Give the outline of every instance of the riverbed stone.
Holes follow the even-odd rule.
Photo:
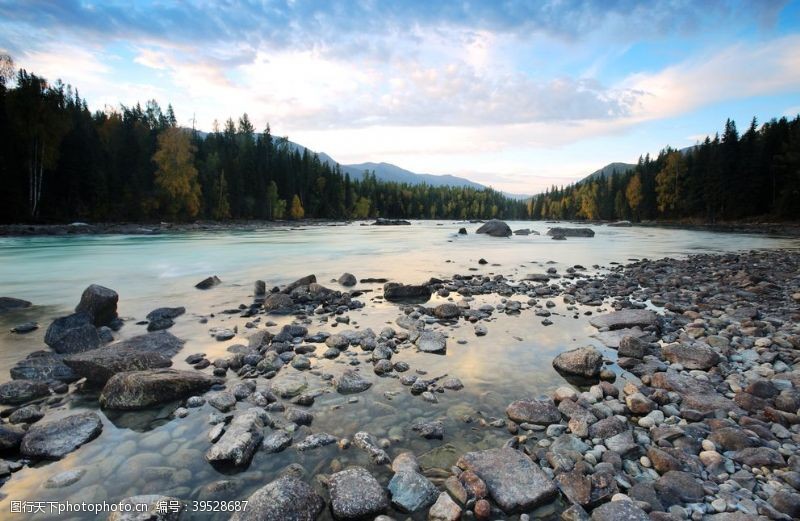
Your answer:
[[[49,387],[44,382],[36,380],[13,380],[0,385],[0,404],[7,405],[17,405],[50,395]]]
[[[595,378],[599,375],[602,368],[602,355],[593,347],[581,347],[561,353],[554,358],[552,365],[559,373],[563,374],[588,378]]]
[[[371,387],[372,383],[367,380],[358,372],[354,370],[348,369],[339,377],[335,379],[336,391],[341,394],[348,394],[359,393],[365,391]]]
[[[691,344],[679,343],[667,344],[661,348],[662,353],[665,359],[672,363],[680,363],[685,369],[692,370],[707,370],[715,366],[721,361],[721,357],[708,345],[700,343]]]
[[[438,490],[426,477],[417,472],[409,471],[403,471],[394,474],[388,485],[388,489],[391,494],[391,501],[394,506],[403,512],[412,513],[428,508],[435,502],[438,496]]]
[[[702,501],[704,495],[704,491],[702,486],[692,474],[683,471],[671,470],[662,475],[655,483],[655,488],[662,503],[667,506],[685,503],[692,503]]]
[[[446,337],[444,333],[437,331],[425,330],[421,332],[416,341],[419,351],[427,353],[441,354],[445,353],[447,348]]]
[[[622,500],[620,501],[611,501],[600,506],[593,510],[591,518],[592,521],[650,521],[650,516],[632,501]]]
[[[64,363],[64,355],[60,355],[49,351],[36,351],[16,363],[11,367],[10,372],[12,379],[19,380],[27,380],[48,381],[55,380],[68,383],[77,380],[79,377],[71,368]]]
[[[114,375],[121,372],[171,367],[172,363],[170,356],[158,352],[144,350],[117,344],[67,356],[63,362],[74,371],[78,376],[86,378],[91,384],[100,385],[104,384]]]
[[[356,466],[338,472],[330,476],[329,483],[329,490],[331,501],[331,509],[335,518],[341,520],[357,520],[383,513],[388,507],[388,499],[384,490],[376,479],[365,468]]]
[[[23,456],[35,459],[44,459],[57,460],[97,437],[102,432],[102,423],[99,416],[93,412],[87,412],[70,415],[56,420],[39,423],[31,427],[25,435],[20,446],[20,451]]]
[[[45,334],[44,341],[49,346],[57,353],[70,354],[86,351],[100,347],[101,342],[97,329],[92,322],[92,318],[88,313],[79,312],[64,317],[58,318],[51,323]]]
[[[657,324],[657,315],[652,311],[640,309],[625,309],[618,311],[594,316],[589,320],[590,324],[597,328],[607,328],[613,330],[615,329],[652,326]]]
[[[325,502],[308,484],[290,475],[285,475],[269,483],[252,494],[248,499],[248,508],[243,511],[237,512],[231,517],[231,521],[314,521],[324,508]]]
[[[212,463],[230,464],[239,467],[248,465],[263,438],[262,434],[268,414],[261,408],[250,408],[234,417],[219,440],[205,453],[206,460]]]
[[[543,400],[518,400],[509,404],[505,412],[510,419],[518,423],[530,423],[540,425],[547,425],[559,422],[561,418],[561,414],[553,402],[550,400],[541,399]]]
[[[116,374],[107,381],[100,395],[100,403],[103,408],[125,410],[141,409],[155,405],[185,398],[195,394],[204,392],[214,385],[224,381],[196,371],[188,371],[169,369],[149,369],[151,370],[125,372]]]
[[[491,497],[504,512],[510,514],[533,509],[553,499],[557,493],[556,486],[539,467],[526,454],[511,448],[501,448],[467,453],[459,459],[457,465],[466,470],[472,470],[486,483]]]
[[[450,496],[447,492],[441,492],[438,497],[435,503],[430,509],[428,513],[428,521],[458,521],[461,517],[462,509]]]
[[[79,313],[83,312],[89,315],[93,324],[98,327],[108,325],[117,318],[117,304],[120,296],[113,290],[97,284],[92,284],[85,289],[81,296],[80,303],[75,307],[75,312]]]

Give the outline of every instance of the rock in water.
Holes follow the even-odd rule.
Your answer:
[[[458,234],[461,235],[467,235],[467,231],[466,228],[462,227],[460,229],[459,227]]]
[[[35,380],[13,380],[13,381],[0,384],[0,404],[7,405],[16,405],[25,403],[29,401],[49,395],[49,388],[44,382]]]
[[[299,287],[304,286],[308,286],[312,284],[317,282],[316,276],[313,274],[311,274],[296,280],[285,287],[282,291],[282,293],[289,294],[294,290]]]
[[[20,447],[20,451],[23,456],[31,458],[57,460],[95,438],[102,432],[102,424],[98,415],[93,412],[86,412],[72,415],[56,420],[34,425],[30,428],[23,438]]]
[[[11,378],[17,380],[32,380],[45,381],[56,380],[64,382],[73,382],[79,378],[72,369],[63,362],[63,355],[61,355],[47,351],[37,351],[29,355],[24,359],[16,363],[10,370]]]
[[[404,471],[395,474],[389,483],[388,488],[392,496],[391,500],[393,505],[404,512],[410,513],[419,511],[427,508],[433,504],[436,500],[438,495],[438,490],[427,478],[417,472]]]
[[[355,286],[357,282],[356,277],[352,274],[346,272],[339,277],[338,282],[340,284],[347,287]]]
[[[450,496],[447,492],[441,492],[436,501],[429,511],[428,516],[428,521],[458,521],[461,517],[461,508]]]
[[[437,318],[444,319],[451,319],[456,318],[460,316],[460,309],[457,304],[451,303],[444,303],[437,306],[434,310],[434,314]]]
[[[554,237],[556,236],[567,237],[594,237],[595,233],[594,231],[588,228],[576,228],[558,227],[554,227],[549,229],[546,235]]]
[[[294,302],[290,296],[282,293],[272,293],[264,300],[263,305],[264,309],[269,313],[290,313],[294,305]]]
[[[213,385],[223,383],[222,379],[213,377],[194,371],[182,371],[171,369],[152,369],[148,370],[118,373],[109,379],[105,385],[100,395],[100,403],[102,407],[107,409],[132,410],[144,408],[154,405],[184,398],[207,391]]]
[[[206,278],[196,284],[195,286],[197,289],[206,290],[212,288],[217,285],[221,283],[221,280],[215,275]]]
[[[614,223],[610,223],[606,226],[613,227],[631,227],[632,223],[631,222],[626,220],[621,220],[623,221],[612,222]]]
[[[550,400],[518,400],[510,404],[507,408],[506,412],[508,417],[513,421],[520,423],[529,423],[541,425],[548,425],[559,422],[561,418],[561,414],[555,404]]]
[[[101,341],[96,328],[92,323],[91,315],[81,312],[54,320],[48,328],[44,338],[45,343],[58,353],[67,354],[82,352],[100,347]]]
[[[28,301],[20,299],[9,297],[0,297],[0,313],[12,310],[28,308],[33,304]]]
[[[640,309],[626,309],[592,317],[589,322],[593,326],[597,328],[608,328],[612,330],[624,328],[643,327],[651,326],[657,324],[657,315],[652,311]]]
[[[371,224],[374,226],[387,226],[408,225],[412,224],[409,221],[400,219],[395,219],[377,218],[377,220]]]
[[[420,351],[427,353],[444,354],[446,351],[446,337],[442,332],[426,330],[421,332],[416,341],[416,345]]]
[[[385,492],[378,482],[365,468],[356,466],[336,473],[330,476],[329,487],[331,502],[331,509],[335,518],[339,520],[358,520],[383,513],[388,507],[388,500]]]
[[[162,512],[158,509],[162,505],[169,505],[175,502],[181,503],[177,498],[159,495],[140,495],[128,497],[120,501],[120,504],[125,505],[124,510],[119,510],[112,512],[109,516],[107,521],[177,521],[181,516],[181,511],[166,509]],[[146,505],[144,511],[140,511],[138,505]]]
[[[488,221],[476,230],[476,233],[489,235],[495,237],[508,237],[512,235],[512,232],[509,226],[503,221],[495,219]]]
[[[92,350],[65,358],[64,363],[75,371],[79,376],[86,377],[88,382],[95,384],[104,384],[114,375],[121,372],[171,367],[172,363],[170,358],[155,352],[139,351],[132,348],[121,348],[110,347]]]
[[[411,300],[424,302],[428,300],[432,292],[431,288],[426,285],[406,285],[398,283],[391,282],[384,284],[384,298],[390,302]]]
[[[119,297],[117,293],[113,290],[96,284],[92,284],[83,291],[79,304],[75,308],[76,313],[86,312],[91,318],[93,324],[97,327],[110,324],[113,320],[117,318],[117,305]]]
[[[582,347],[567,351],[562,353],[555,357],[552,363],[553,367],[561,374],[579,376],[587,378],[596,378],[600,373],[602,366],[602,355],[593,347]]]
[[[555,498],[558,492],[556,486],[539,467],[526,454],[511,448],[498,448],[475,452],[470,452],[462,456],[457,463],[460,468],[473,471],[484,481],[492,498],[503,511],[508,514],[531,510]]]
[[[336,390],[341,394],[349,394],[363,392],[371,387],[372,383],[363,378],[358,372],[349,369],[344,371],[341,377],[336,379]]]
[[[222,436],[206,453],[206,460],[213,463],[225,463],[237,466],[244,466],[248,464],[263,438],[262,432],[268,417],[265,410],[258,408],[250,408],[234,417]]]
[[[283,476],[261,488],[249,497],[247,509],[236,513],[231,517],[231,521],[314,521],[324,508],[325,502],[308,484],[291,476]]]

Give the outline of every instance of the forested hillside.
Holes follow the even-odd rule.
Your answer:
[[[734,121],[727,120],[722,134],[682,151],[666,148],[655,158],[641,157],[633,170],[604,176],[593,176],[568,187],[554,187],[529,201],[529,213],[532,219],[675,220],[688,218],[710,222],[760,217],[783,219],[800,219],[800,116],[793,119],[774,119],[760,126],[754,118],[748,129],[740,136]]]
[[[495,191],[379,182],[371,174],[356,180],[310,153],[287,145],[287,139],[272,136],[269,127],[258,133],[245,113],[236,121],[230,119],[207,135],[178,127],[171,105],[164,110],[155,102],[92,113],[76,89],[61,83],[49,84],[45,79],[21,70],[15,74],[6,56],[0,82],[0,222],[46,222],[80,220],[109,221],[139,221],[211,219],[297,219],[305,217],[342,219],[374,217],[409,218],[527,218],[526,202],[512,200]]]

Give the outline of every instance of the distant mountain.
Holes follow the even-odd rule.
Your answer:
[[[602,176],[607,178],[615,172],[619,175],[635,168],[637,165],[620,162],[613,162],[609,164],[583,178],[580,182],[596,179]]]
[[[414,185],[426,183],[431,186],[442,186],[469,187],[481,190],[487,187],[467,179],[450,175],[440,175],[417,173],[407,170],[393,164],[383,162],[377,163],[369,162],[354,164],[340,164],[342,172],[350,174],[351,178],[361,179],[366,171],[373,173],[378,180],[387,182],[404,183]],[[338,162],[324,152],[318,152],[308,149],[312,153],[316,153],[321,161],[334,167]],[[288,146],[302,153],[307,148],[291,141],[287,141]]]

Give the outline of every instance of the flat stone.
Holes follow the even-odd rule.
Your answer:
[[[539,467],[523,453],[510,448],[499,448],[467,453],[458,460],[458,466],[464,469],[473,471],[486,483],[491,497],[505,513],[510,514],[530,510],[551,500],[557,495],[557,489],[555,485]]]
[[[36,459],[44,459],[57,460],[97,437],[102,432],[102,423],[99,416],[93,412],[87,412],[70,415],[59,419],[33,425],[25,435],[20,446],[20,451],[23,456]]]
[[[660,499],[665,506],[669,506],[679,504],[701,502],[704,496],[704,491],[702,485],[695,479],[693,475],[686,472],[673,470],[667,472],[658,479],[655,483],[655,487]]]
[[[553,402],[549,400],[519,400],[511,403],[506,410],[507,416],[513,421],[520,423],[531,423],[541,425],[547,425],[560,422],[561,414]]]
[[[291,445],[292,441],[291,435],[285,431],[281,430],[278,430],[265,437],[262,443],[262,450],[266,453],[277,453],[282,451]]]
[[[594,521],[650,521],[650,518],[644,510],[631,501],[622,500],[620,501],[611,501],[596,508],[592,513],[591,520]]]
[[[325,504],[324,500],[316,493],[312,487],[292,476],[283,476],[261,488],[249,496],[247,508],[243,511],[237,512],[231,517],[231,521],[314,521],[324,508]]]
[[[171,369],[153,369],[149,370],[118,373],[109,379],[105,385],[100,395],[100,403],[103,408],[125,410],[140,409],[163,403],[185,398],[206,391],[212,386],[223,382],[223,380],[195,371],[182,371]]]
[[[263,438],[263,431],[268,414],[261,408],[250,408],[234,417],[221,437],[206,453],[206,460],[212,463],[222,463],[229,464],[239,467],[248,465]]]
[[[661,348],[662,353],[665,359],[672,363],[680,363],[685,369],[692,370],[707,370],[715,366],[721,361],[721,357],[710,346],[698,343],[692,345],[681,343],[675,343],[666,345]]]
[[[441,332],[437,331],[423,330],[415,342],[419,351],[427,353],[442,354],[446,352],[447,347],[445,335]]]
[[[428,513],[428,521],[458,521],[461,517],[462,510],[460,506],[454,502],[447,492],[442,492],[439,495],[435,503],[430,509]]]
[[[331,509],[335,518],[342,520],[356,520],[371,516],[375,516],[382,513],[388,508],[389,504],[385,491],[374,477],[364,467],[351,467],[329,476],[329,490],[331,501]]]
[[[395,474],[389,483],[388,488],[391,494],[391,500],[393,505],[400,510],[407,513],[416,512],[427,508],[433,504],[436,500],[438,495],[438,489],[425,477],[418,472],[404,471]]]
[[[754,447],[750,448],[746,448],[736,451],[733,455],[733,459],[738,462],[753,467],[784,467],[786,463],[782,455],[777,451],[768,447]]]
[[[7,405],[16,405],[21,404],[43,397],[50,395],[49,387],[44,382],[35,380],[14,380],[0,385],[0,404]]]
[[[64,357],[64,363],[78,375],[86,378],[88,382],[98,385],[104,384],[114,375],[121,372],[171,367],[172,363],[170,356],[156,351],[150,351],[124,345],[120,343]]]
[[[47,381],[56,380],[69,383],[79,379],[79,376],[68,366],[64,362],[64,356],[47,351],[37,351],[29,355],[15,364],[10,370],[11,378],[17,380],[30,380]]]
[[[46,480],[43,486],[47,489],[64,488],[69,486],[79,481],[86,473],[86,468],[80,468],[78,469],[71,469],[52,476]]]
[[[643,328],[657,324],[657,316],[653,311],[638,309],[626,309],[622,310],[600,315],[593,316],[589,321],[591,325],[597,328],[607,328],[611,330],[638,327]]]
[[[32,303],[26,300],[10,297],[0,297],[0,313],[12,310],[23,309],[30,307]]]

